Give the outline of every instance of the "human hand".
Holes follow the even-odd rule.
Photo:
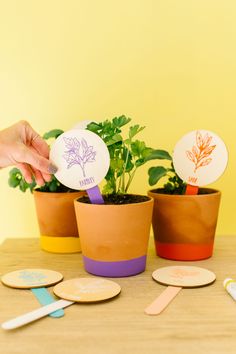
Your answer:
[[[21,121],[1,131],[0,132],[0,168],[15,165],[21,172],[27,183],[31,183],[33,175],[38,185],[43,185],[51,180],[51,174],[55,173],[57,169],[49,160],[49,148],[47,144],[33,129],[27,121]]]

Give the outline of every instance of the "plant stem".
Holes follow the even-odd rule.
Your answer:
[[[128,163],[129,151],[128,146],[127,148],[127,153],[125,159],[125,161],[123,166],[122,173],[120,179],[122,183],[121,192],[123,195],[126,192],[127,188],[125,185],[125,176],[127,164]],[[123,143],[124,148],[125,148],[125,144]]]
[[[129,179],[125,189],[125,193],[127,193],[129,187],[134,177],[135,173],[137,169],[136,167],[133,172],[129,175]]]

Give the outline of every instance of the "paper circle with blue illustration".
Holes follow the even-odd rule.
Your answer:
[[[24,289],[36,288],[48,286],[53,285],[59,282],[63,279],[63,275],[60,273],[52,270],[44,269],[22,269],[24,270],[19,270],[8,273],[2,276],[1,279],[2,283],[10,287]]]
[[[55,141],[51,148],[50,155],[50,160],[55,164],[58,169],[54,176],[64,185],[72,189],[79,190],[84,190],[92,188],[99,184],[107,174],[110,164],[110,159],[109,152],[105,143],[99,136],[94,133],[87,130],[73,129],[61,134]]]
[[[188,184],[195,186],[204,186],[217,180],[222,175],[226,168],[228,160],[228,152],[225,144],[221,138],[213,132],[205,130],[196,130],[188,133],[179,140],[174,149],[173,158],[173,162],[174,168],[179,177]]]

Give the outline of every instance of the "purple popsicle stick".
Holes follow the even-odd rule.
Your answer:
[[[87,189],[86,191],[90,200],[92,204],[104,204],[104,201],[101,193],[98,186],[94,186],[94,187]]]

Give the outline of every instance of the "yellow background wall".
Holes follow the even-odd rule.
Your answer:
[[[147,126],[142,136],[147,145],[171,151],[178,139],[188,131],[199,128],[212,130],[221,136],[228,146],[230,157],[227,172],[213,185],[222,191],[223,195],[217,232],[221,234],[232,234],[236,232],[236,220],[234,206],[236,195],[235,183],[236,179],[235,130],[236,106],[235,102],[236,72],[236,0],[87,0],[43,0],[39,1],[25,0],[0,0],[0,129],[12,124],[22,118],[27,119],[39,133],[55,128],[69,129],[80,120],[87,119],[100,120],[124,113],[133,118],[133,122]],[[8,170],[1,170],[0,175],[0,240],[6,237],[34,237],[38,235],[38,231],[32,196],[12,189],[7,185]],[[131,191],[144,193],[148,190],[147,171],[149,165],[138,172]]]

